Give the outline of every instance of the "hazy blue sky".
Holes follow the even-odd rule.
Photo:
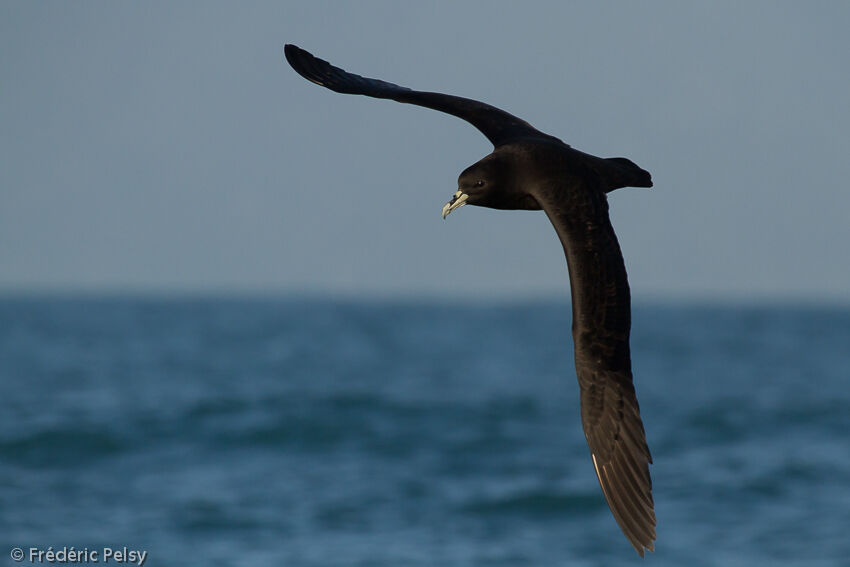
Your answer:
[[[0,17],[0,290],[83,289],[182,291],[266,290],[387,294],[567,294],[566,264],[554,231],[542,213],[490,211],[467,206],[442,222],[439,209],[455,190],[458,173],[493,149],[474,128],[454,117],[398,103],[334,94],[295,75],[282,58],[283,43],[293,42],[348,70],[413,87],[475,97],[506,109],[581,150],[604,156],[628,156],[653,174],[655,189],[624,189],[611,195],[611,212],[636,296],[850,299],[850,70],[850,2],[756,2],[414,3],[160,2],[1,2]]]

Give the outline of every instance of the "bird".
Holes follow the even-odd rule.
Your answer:
[[[626,157],[601,158],[580,151],[503,110],[477,100],[434,92],[420,91],[347,72],[294,45],[286,43],[283,54],[293,69],[305,79],[338,93],[362,95],[425,107],[461,118],[479,130],[494,145],[494,151],[467,168],[458,177],[458,189],[442,209],[443,218],[465,205],[505,210],[543,210],[553,226],[566,255],[571,293],[574,362],[580,390],[581,421],[596,475],[611,512],[625,536],[641,557],[655,549],[656,521],[649,466],[652,462],[633,382],[629,339],[631,324],[630,288],[620,246],[610,221],[607,193],[622,187],[653,187],[651,175]]]

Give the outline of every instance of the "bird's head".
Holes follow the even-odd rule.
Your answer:
[[[497,209],[518,209],[539,210],[540,208],[535,199],[522,188],[517,176],[510,156],[493,153],[464,170],[460,175],[458,181],[458,189],[449,202],[445,204],[442,210],[443,219],[455,209],[467,204]]]

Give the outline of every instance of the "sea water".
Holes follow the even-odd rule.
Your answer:
[[[30,550],[98,551],[146,551],[146,565],[355,566],[609,566],[613,565],[850,566],[850,309],[837,307],[658,304],[636,302],[633,315],[632,355],[636,389],[654,462],[652,471],[658,526],[657,551],[641,561],[618,528],[601,494],[581,429],[567,303],[556,301],[522,303],[300,299],[171,299],[73,297],[7,297],[0,302],[0,554],[26,553],[20,564],[30,564]]]

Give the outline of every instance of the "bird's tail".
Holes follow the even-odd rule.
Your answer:
[[[650,173],[642,169],[629,159],[621,157],[604,159],[613,167],[608,168],[606,175],[609,187],[606,192],[609,192],[622,187],[643,187],[648,188],[653,186]]]

